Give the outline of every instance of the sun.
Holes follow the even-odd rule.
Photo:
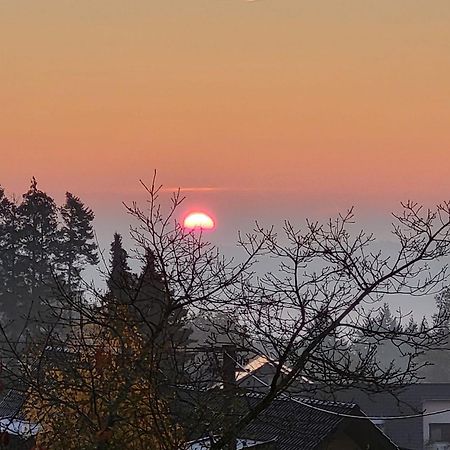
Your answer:
[[[203,212],[192,212],[187,215],[184,220],[183,224],[185,228],[190,229],[202,229],[211,230],[215,228],[215,223],[213,219],[207,214]]]

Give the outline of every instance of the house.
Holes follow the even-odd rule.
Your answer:
[[[279,362],[272,360],[265,356],[261,355],[257,355],[249,360],[244,364],[236,366],[235,377],[235,384],[241,391],[246,390],[250,392],[258,391],[262,392],[266,391],[272,380],[278,368]],[[295,384],[304,387],[308,385],[312,386],[312,382],[305,377],[301,377],[301,379]],[[222,388],[223,384],[222,381],[214,381],[207,386],[210,389]],[[291,369],[287,365],[282,365],[280,369],[281,371],[281,378],[289,374]]]
[[[249,389],[250,391],[261,390],[266,390],[266,386],[270,384],[279,364],[278,361],[273,361],[263,355],[258,355],[248,361],[245,365],[236,368],[236,383],[239,388],[244,389]],[[281,365],[281,378],[289,373],[291,369],[285,365]],[[297,383],[306,384],[311,383],[304,377]]]
[[[237,434],[237,447],[270,450],[399,450],[398,446],[390,439],[373,423],[367,417],[355,403],[324,401],[301,397],[287,396],[275,400],[253,421]],[[201,393],[193,391],[185,392],[184,400],[185,404],[197,404],[203,400],[203,416],[193,417],[193,408],[187,408],[188,418],[191,422],[186,424],[186,429],[192,431],[187,446],[188,450],[207,450],[211,441],[211,436],[218,436],[224,420],[223,409],[223,392],[219,389],[214,392],[208,390]],[[239,393],[234,397],[229,417],[237,418],[252,410],[263,397],[262,393]]]
[[[450,450],[450,383],[419,383],[402,387],[397,393],[381,392],[368,394],[362,389],[352,389],[341,391],[334,397],[342,401],[353,401],[358,403],[368,416],[390,417],[391,415],[400,419],[390,420],[380,418],[377,422],[378,426],[393,440],[402,447],[413,450]]]
[[[276,441],[278,450],[365,450],[369,449],[378,450],[393,450],[398,448],[377,426],[372,423],[356,404],[326,401],[297,397],[286,397],[274,401],[264,412],[241,433],[241,437],[256,439],[262,441]]]
[[[22,413],[22,409],[25,398],[21,392],[11,389],[3,394],[0,399],[0,432],[2,435],[2,442],[7,444],[8,450],[26,450],[32,448],[34,444],[34,437],[38,430],[38,426],[26,420]]]
[[[255,450],[277,450],[276,442],[272,441],[265,442],[246,439],[236,439],[236,450],[244,450],[248,449]],[[185,450],[210,450],[212,441],[219,438],[216,436],[212,436],[199,439],[186,443]]]

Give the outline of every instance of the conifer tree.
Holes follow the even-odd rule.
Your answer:
[[[5,196],[3,188],[0,192],[0,271],[1,275],[0,292],[0,301],[3,324],[20,319],[24,313],[23,308],[26,295],[27,285],[25,277],[26,272],[27,272],[20,246],[20,238],[23,227],[22,222],[18,214],[16,203]],[[14,327],[17,332],[17,326]]]
[[[146,333],[152,337],[158,333],[158,329],[160,329],[164,314],[166,314],[165,308],[167,307],[168,297],[161,274],[156,270],[154,254],[148,251],[145,257],[145,264],[139,277],[138,282],[135,305],[145,325],[140,328],[146,328]]]
[[[437,311],[433,316],[434,334],[441,337],[440,345],[425,352],[420,356],[419,361],[423,364],[428,364],[424,368],[421,373],[427,382],[450,382],[450,293],[450,289],[446,288],[435,297]]]
[[[0,300],[3,304],[3,298],[7,289],[6,284],[9,277],[8,270],[8,260],[7,256],[9,244],[8,227],[9,216],[9,212],[11,208],[11,202],[5,195],[4,189],[0,186]]]
[[[156,266],[154,254],[150,251],[146,251],[144,267],[138,277],[132,272],[128,264],[128,253],[123,247],[121,234],[115,233],[111,248],[111,262],[106,303],[110,320],[119,321],[118,312],[123,310],[123,305],[126,305],[128,317],[132,321],[147,343],[153,364],[164,377],[174,380],[182,372],[181,367],[187,361],[181,353],[189,341],[190,330],[186,327],[186,311],[182,308],[174,308],[169,286],[167,286],[161,273]]]
[[[51,264],[55,262],[56,257],[58,253],[58,232],[57,207],[53,199],[45,193],[38,189],[36,179],[33,177],[30,189],[23,196],[23,201],[18,208],[18,213],[22,221],[21,243],[23,255],[27,260],[29,267],[29,285],[32,292],[39,287],[40,283],[47,281],[51,278]]]
[[[110,252],[110,268],[109,277],[107,281],[109,292],[109,296],[117,303],[130,303],[134,296],[134,278],[130,270],[128,263],[128,254],[124,248],[123,249],[122,237],[119,233],[115,233]]]
[[[398,367],[403,368],[403,359],[407,352],[406,342],[402,341],[397,342],[394,337],[405,331],[400,322],[392,313],[387,303],[384,303],[379,310],[374,310],[365,320],[364,327],[364,333],[358,333],[353,346],[355,363],[370,359],[375,362],[378,370],[386,370],[392,367]],[[384,336],[384,340],[380,338],[380,335]]]
[[[83,268],[86,264],[93,265],[98,264],[97,246],[94,240],[94,233],[92,223],[94,219],[94,214],[92,210],[83,204],[79,197],[67,192],[65,203],[60,209],[62,220],[62,226],[60,232],[60,252],[59,261],[60,269],[64,277],[70,291],[79,287],[80,276]]]
[[[15,205],[6,196],[3,188],[0,187],[0,301],[2,317],[4,324],[16,311],[16,303],[13,298],[17,281],[15,270],[16,258],[15,246],[16,246],[17,236],[13,235],[14,231],[18,232],[16,227],[11,227],[11,219],[14,215]]]
[[[435,297],[436,305],[438,311],[433,318],[434,323],[439,323],[443,321],[447,329],[445,331],[450,334],[450,288],[446,288],[440,293]]]
[[[37,180],[33,177],[30,188],[23,196],[23,201],[17,208],[17,214],[21,223],[19,239],[21,258],[24,265],[24,280],[28,291],[24,303],[25,314],[32,319],[28,320],[30,333],[35,334],[41,327],[47,310],[46,303],[54,301],[55,289],[55,276],[54,267],[59,251],[59,241],[57,207],[52,197],[37,188]]]
[[[157,268],[155,256],[151,250],[146,249],[145,262],[137,283],[135,300],[133,305],[134,313],[138,322],[138,327],[143,335],[151,344],[152,352],[160,371],[165,377],[173,382],[180,381],[185,373],[185,366],[188,360],[185,353],[186,347],[190,341],[189,337],[192,331],[188,328],[186,319],[187,311],[183,308],[178,307],[172,296],[169,284],[164,278],[163,273]]]

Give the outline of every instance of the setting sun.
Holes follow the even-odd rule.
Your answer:
[[[214,228],[215,224],[213,219],[208,215],[202,212],[194,212],[188,214],[185,218],[183,223],[185,228],[192,229],[208,229],[210,230]]]

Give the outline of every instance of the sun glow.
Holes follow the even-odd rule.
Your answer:
[[[215,226],[214,220],[210,216],[205,213],[201,212],[193,212],[188,214],[185,218],[183,223],[185,228],[190,229],[203,229],[212,230]]]

